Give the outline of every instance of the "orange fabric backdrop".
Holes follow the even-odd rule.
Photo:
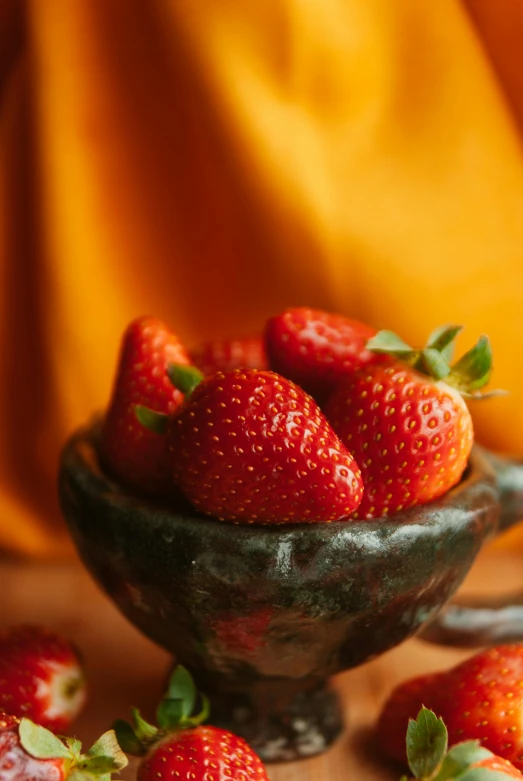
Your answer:
[[[62,555],[69,547],[56,505],[55,480],[59,447],[71,430],[107,401],[120,332],[136,314],[153,313],[167,320],[189,343],[214,335],[230,335],[258,330],[267,316],[289,305],[309,304],[353,315],[400,331],[404,338],[421,341],[436,324],[449,321],[466,324],[465,347],[483,331],[491,335],[496,355],[495,383],[512,394],[474,407],[478,440],[497,449],[523,452],[523,373],[521,366],[523,291],[523,4],[518,0],[440,0],[436,3],[341,0],[146,0],[5,0],[0,8],[0,362],[0,548],[32,555]]]

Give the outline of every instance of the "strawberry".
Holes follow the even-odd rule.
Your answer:
[[[448,671],[420,677],[403,683],[395,689],[383,709],[378,724],[378,739],[385,753],[392,758],[404,760],[404,750],[398,733],[408,718],[414,716],[422,702],[441,714],[447,724],[450,744],[473,739],[478,740],[482,746],[509,761],[519,770],[523,769],[523,644],[514,644],[487,649],[473,656]]]
[[[409,722],[405,741],[409,767],[415,778],[421,781],[450,781],[458,778],[462,781],[502,781],[503,776],[522,779],[521,773],[507,760],[494,754],[480,745],[477,741],[468,741],[454,745],[447,754],[448,736],[445,723],[430,710],[422,707],[416,719]]]
[[[447,674],[445,684],[444,716],[447,721],[450,743],[468,739],[478,739],[482,745],[513,763],[518,769],[523,770],[523,644],[514,644],[487,649],[461,663]]]
[[[196,781],[268,781],[267,775],[260,759],[242,738],[222,729],[201,725],[208,715],[208,701],[202,696],[203,708],[198,715],[192,716],[197,698],[197,693],[191,677],[185,668],[178,666],[171,677],[168,690],[157,711],[158,728],[144,721],[137,710],[133,710],[133,726],[119,719],[115,724],[115,729],[122,746],[130,753],[143,757],[138,770],[137,781],[155,781],[172,778]]]
[[[491,361],[490,347],[485,337],[451,369],[443,353],[460,328],[452,326],[437,331],[437,339],[433,336],[428,347],[420,351],[414,351],[389,332],[382,332],[369,342],[369,348],[406,359],[382,364],[372,364],[339,384],[325,407],[325,415],[342,441],[351,451],[361,467],[365,489],[363,500],[353,517],[371,520],[436,499],[459,481],[466,467],[473,442],[472,418],[459,390],[469,394],[488,380]]]
[[[198,510],[222,520],[250,523],[290,523],[340,520],[348,517],[360,504],[362,493],[360,472],[352,456],[339,441],[315,403],[302,389],[273,372],[250,369],[219,372],[204,380],[197,386],[174,418],[168,435],[174,478],[186,496]]]
[[[405,736],[409,720],[415,716],[423,705],[438,713],[440,709],[438,704],[441,692],[441,688],[444,684],[445,673],[432,673],[419,676],[400,683],[391,693],[382,710],[377,725],[377,738],[382,750],[389,758],[404,762],[406,758],[406,751]]]
[[[115,478],[137,490],[152,494],[165,492],[169,489],[166,477],[166,439],[158,433],[140,424],[136,412],[145,407],[166,415],[172,415],[183,400],[183,394],[173,386],[167,375],[169,363],[188,364],[189,358],[178,337],[160,320],[150,317],[143,317],[132,322],[127,328],[123,338],[116,378],[108,411],[102,426],[99,449],[103,465]]]
[[[261,761],[244,740],[227,731],[210,726],[200,726],[196,728],[169,735],[155,745],[140,765],[137,777],[139,781],[153,781],[178,777],[191,779],[198,781],[268,781]]]
[[[265,330],[265,343],[271,369],[301,386],[319,402],[323,403],[337,383],[343,378],[369,363],[379,362],[379,357],[366,348],[367,341],[377,332],[372,327],[343,316],[309,308],[302,307],[287,310],[268,320]]]
[[[65,638],[45,628],[37,626],[16,626],[0,632],[0,709],[20,717],[25,716],[54,731],[64,732],[80,712],[86,700],[86,685],[83,667],[76,650]]]
[[[264,369],[268,368],[263,339],[257,336],[234,339],[218,339],[205,342],[189,351],[190,360],[206,377],[218,371],[226,371],[238,368],[247,368]]]
[[[51,732],[25,718],[21,719],[0,712],[0,781],[90,781],[98,778],[102,781],[109,781],[112,772],[121,770],[129,763],[118,745],[113,731],[106,732],[85,755],[81,753],[81,743],[75,739],[60,739]]]

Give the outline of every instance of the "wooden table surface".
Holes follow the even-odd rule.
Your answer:
[[[78,562],[56,565],[28,564],[0,560],[0,625],[27,622],[44,623],[70,636],[83,651],[90,681],[90,701],[84,713],[75,726],[74,732],[85,742],[93,740],[110,725],[114,718],[128,716],[131,704],[140,707],[146,717],[152,717],[169,662],[168,655],[141,635],[123,618],[94,584]],[[335,682],[345,703],[347,729],[339,741],[323,756],[299,762],[268,766],[271,781],[377,781],[398,778],[398,770],[383,763],[373,746],[371,729],[381,704],[392,687],[400,680],[427,671],[444,669],[471,653],[431,646],[414,639],[361,668],[339,675]],[[512,588],[523,587],[523,549],[510,551],[492,550],[482,553],[463,588],[467,591],[498,593]],[[135,762],[121,776],[125,779],[135,779]]]

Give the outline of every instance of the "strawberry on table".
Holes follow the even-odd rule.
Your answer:
[[[0,781],[93,781],[98,778],[102,781],[110,781],[112,773],[124,768],[129,763],[118,745],[115,734],[112,730],[105,733],[85,754],[81,754],[81,745],[78,740],[71,738],[60,739],[51,732],[25,718],[21,720],[13,716],[0,712]]]
[[[369,363],[380,362],[380,358],[366,348],[367,341],[377,332],[374,328],[343,316],[305,307],[289,309],[267,321],[265,332],[265,343],[271,369],[301,386],[319,402],[323,403],[339,380]]]
[[[339,520],[346,518],[359,506],[362,494],[360,471],[350,452],[341,444],[315,403],[300,387],[272,372],[247,369],[217,373],[204,380],[194,389],[173,421],[168,435],[174,478],[185,495],[198,510],[223,520],[251,523],[290,523]]]
[[[512,644],[487,649],[471,657],[448,671],[419,677],[402,683],[394,691],[384,707],[378,723],[377,735],[381,748],[389,757],[400,760],[405,758],[401,743],[400,733],[409,718],[414,718],[421,704],[428,706],[442,716],[447,725],[449,741],[451,745],[467,740],[477,740],[482,746],[509,761],[519,770],[523,770],[523,644]]]
[[[369,365],[337,386],[325,407],[325,415],[342,441],[353,454],[360,466],[365,487],[364,498],[353,517],[363,519],[371,519],[393,514],[403,509],[434,500],[458,483],[466,467],[473,442],[473,426],[471,416],[462,395],[478,395],[476,390],[488,381],[491,367],[491,350],[485,336],[451,368],[447,361],[448,349],[460,328],[456,326],[449,326],[434,333],[425,349],[415,351],[390,332],[381,332],[368,343],[369,349],[391,356],[386,363]]]
[[[86,684],[83,666],[75,649],[67,640],[58,634],[40,626],[16,626],[0,631],[0,709],[20,717],[25,716],[54,731],[61,732],[66,730],[82,709],[86,699]]]
[[[406,736],[406,750],[409,767],[415,779],[422,781],[452,781],[459,778],[460,781],[501,781],[505,777],[522,779],[522,774],[510,762],[486,749],[473,739],[453,746],[447,753],[448,737],[444,721],[427,708],[422,708],[415,720],[411,720],[408,726]]]
[[[377,726],[377,739],[382,750],[390,758],[402,762],[406,761],[406,747],[405,736],[409,722],[419,711],[423,705],[440,714],[439,701],[444,684],[445,673],[429,673],[408,680],[401,683],[392,691],[381,712]]]
[[[160,434],[142,425],[137,417],[137,408],[146,408],[165,415],[172,415],[183,400],[183,394],[173,386],[167,375],[168,364],[189,364],[189,357],[177,336],[161,321],[152,317],[143,317],[131,322],[123,337],[117,373],[110,403],[102,428],[99,448],[103,464],[114,477],[134,488],[149,493],[162,493],[168,490],[166,478],[166,439]]]
[[[264,369],[268,368],[263,339],[259,336],[253,336],[234,339],[216,339],[202,343],[189,351],[190,360],[206,377],[218,371],[226,371],[238,368],[247,368]]]
[[[468,739],[478,739],[482,745],[513,763],[518,769],[523,770],[523,644],[513,644],[488,649],[468,659],[447,673],[445,687],[444,715],[448,728],[450,741],[455,742]]]
[[[263,763],[243,739],[225,730],[201,724],[208,717],[208,701],[202,696],[202,710],[198,715],[192,715],[197,702],[197,692],[191,677],[185,668],[178,666],[172,675],[166,695],[159,705],[157,712],[158,728],[144,721],[137,710],[133,711],[133,726],[120,720],[115,723],[114,727],[121,745],[128,753],[143,757],[138,770],[138,781],[156,781],[164,779],[190,779],[194,781],[268,781]]]

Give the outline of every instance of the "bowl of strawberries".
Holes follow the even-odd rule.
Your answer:
[[[490,376],[490,345],[484,337],[456,363],[449,355],[459,328],[451,325],[433,332],[425,348],[414,350],[391,332],[380,332],[338,315],[300,307],[269,319],[262,338],[208,343],[188,352],[166,325],[153,318],[136,319],[125,331],[112,397],[106,413],[75,433],[63,449],[59,479],[61,507],[84,563],[116,605],[135,625],[187,667],[210,700],[213,722],[244,737],[266,762],[313,755],[326,749],[342,730],[341,710],[329,678],[391,649],[434,619],[464,579],[485,539],[496,532],[507,495],[513,502],[503,516],[505,526],[518,520],[521,508],[507,484],[501,492],[495,464],[489,454],[473,445],[472,421],[464,397],[477,395]]]

